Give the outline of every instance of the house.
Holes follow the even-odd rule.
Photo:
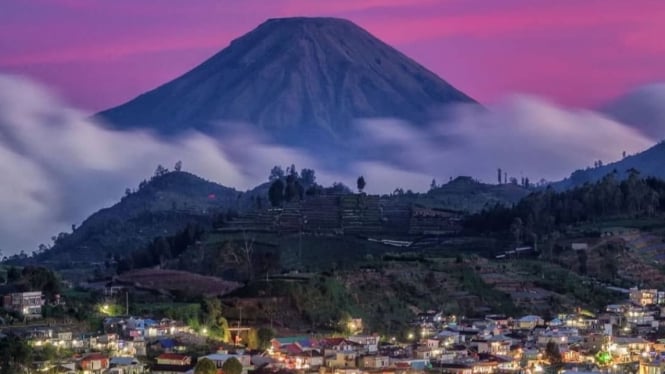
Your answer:
[[[480,354],[502,355],[505,356],[509,354],[512,341],[511,339],[501,336],[495,336],[488,339],[480,339],[472,341],[477,346],[479,355]]]
[[[420,346],[416,348],[415,353],[415,357],[418,359],[424,360],[428,360],[428,361],[434,358],[442,352],[438,349],[434,349],[426,346]]]
[[[636,358],[641,357],[642,353],[649,352],[651,349],[651,343],[643,338],[637,337],[613,337],[610,343],[609,349],[613,356],[616,355],[626,362]]]
[[[243,366],[243,368],[247,368],[251,366],[251,356],[242,354],[231,354],[221,351],[216,353],[208,355],[203,357],[209,359],[215,363],[218,368],[222,368],[223,364],[230,358],[236,358]]]
[[[112,357],[110,360],[108,374],[141,374],[145,372],[145,368],[136,358],[132,357]]]
[[[316,350],[308,350],[295,354],[291,355],[287,355],[285,362],[288,369],[298,370],[313,369],[321,368],[324,364],[324,360],[323,355]]]
[[[523,330],[531,330],[538,326],[544,325],[544,320],[540,316],[532,315],[527,315],[515,321],[515,328]]]
[[[23,292],[7,294],[3,298],[3,307],[7,310],[19,313],[24,317],[28,319],[42,318],[42,307],[45,303],[43,295],[41,291],[35,291],[33,292]]]
[[[494,373],[497,369],[499,364],[498,360],[490,359],[488,360],[476,361],[471,364],[473,374],[483,374]]]
[[[502,328],[506,328],[510,325],[511,319],[504,315],[496,314],[490,314],[492,315],[487,315],[486,314],[485,319],[493,323],[498,327]]]
[[[635,287],[629,289],[629,297],[630,301],[636,305],[643,306],[648,306],[657,304],[658,300],[658,290],[654,289],[643,289],[641,290]]]
[[[326,353],[325,362],[325,366],[332,368],[356,368],[356,361],[358,357],[357,353],[353,351],[335,351],[331,354]]]
[[[441,374],[473,374],[473,369],[470,365],[462,363],[444,363],[436,365],[436,369],[440,370]]]
[[[435,337],[440,340],[440,345],[447,346],[459,343],[460,341],[460,333],[456,331],[446,330],[444,330],[437,333]]]
[[[104,355],[97,353],[93,353],[85,356],[78,362],[78,368],[84,373],[101,373],[109,368],[110,362],[108,357]]]
[[[156,358],[156,364],[151,367],[151,372],[154,374],[179,374],[184,373],[188,371],[193,368],[191,361],[191,357],[186,355],[171,353],[163,353]]]
[[[365,356],[361,358],[360,363],[360,367],[366,369],[382,369],[390,367],[390,358],[387,356],[382,356]]]
[[[368,353],[374,353],[378,352],[378,347],[380,339],[380,336],[358,335],[356,336],[349,336],[348,340],[355,343],[359,345]]]
[[[351,351],[355,352],[361,349],[361,345],[350,340],[343,338],[328,338],[320,341],[319,344],[324,348],[326,352],[330,351],[339,352],[347,352]]]
[[[281,351],[282,347],[292,344],[297,344],[301,346],[306,345],[311,345],[309,336],[291,336],[293,337],[273,338],[271,341],[271,346],[274,351]]]

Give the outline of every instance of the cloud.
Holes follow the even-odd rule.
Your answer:
[[[257,182],[265,180],[268,172],[273,165],[295,163],[301,166],[316,167],[305,155],[298,151],[264,143],[250,137],[238,135],[220,142],[208,136],[194,132],[184,134],[176,139],[165,140],[144,131],[120,132],[109,130],[91,121],[85,113],[67,107],[41,86],[25,79],[0,74],[0,174],[3,178],[0,187],[0,247],[5,254],[23,250],[30,252],[55,233],[68,230],[73,223],[77,224],[97,210],[117,202],[127,187],[134,187],[142,180],[150,176],[158,164],[169,166],[181,159],[186,170],[226,185],[242,189],[253,187]]]
[[[67,230],[97,210],[117,202],[127,187],[133,187],[152,174],[157,164],[169,166],[182,159],[185,170],[228,186],[246,190],[264,181],[273,165],[292,165],[316,169],[319,182],[327,184],[337,181],[353,186],[358,175],[365,175],[368,192],[387,193],[398,187],[420,191],[425,190],[433,177],[442,182],[459,175],[467,175],[492,183],[499,167],[516,177],[525,176],[534,181],[542,178],[554,180],[567,176],[572,171],[600,159],[606,162],[619,159],[622,151],[633,153],[651,146],[655,141],[630,127],[595,112],[562,108],[535,97],[515,96],[490,107],[461,106],[453,108],[443,120],[421,127],[391,119],[358,121],[358,133],[348,150],[350,154],[333,167],[303,150],[281,146],[263,135],[246,130],[252,126],[234,126],[236,130],[222,137],[214,137],[196,132],[186,132],[175,138],[164,139],[145,131],[122,132],[110,130],[90,120],[87,114],[68,107],[42,86],[22,78],[0,74],[0,239],[0,247],[6,254],[21,250],[30,252],[55,233]]]
[[[665,139],[665,83],[661,82],[647,85],[638,88],[620,97],[604,107],[603,111],[612,117],[619,121],[632,125],[647,136],[659,140]]]
[[[521,95],[515,95],[500,103],[484,108],[467,105],[462,105],[452,110],[445,121],[436,122],[425,128],[418,128],[397,120],[377,120],[363,121],[359,125],[363,145],[375,150],[369,162],[365,161],[354,164],[357,172],[373,175],[367,179],[369,191],[386,190],[384,185],[421,190],[426,188],[433,177],[441,182],[460,175],[467,175],[488,183],[495,183],[497,168],[501,168],[515,178],[527,177],[533,182],[543,179],[554,181],[567,176],[573,171],[601,160],[606,163],[620,159],[623,151],[630,153],[642,151],[655,143],[654,139],[643,135],[634,129],[598,113],[586,110],[574,110],[562,108],[537,97]],[[373,186],[373,178],[380,180],[380,186]]]

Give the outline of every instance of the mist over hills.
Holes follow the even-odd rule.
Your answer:
[[[611,117],[621,122],[629,125],[637,129],[644,134],[659,141],[665,140],[665,104],[665,83],[652,83],[634,89],[614,100],[601,108],[601,111]]]
[[[179,77],[120,106],[102,112],[97,115],[118,129],[149,128],[163,134],[173,134],[192,129],[214,134],[229,129],[223,122],[245,123],[268,134],[270,139],[276,142],[309,147],[333,139],[337,143],[352,132],[354,120],[365,118],[396,118],[415,124],[424,124],[446,105],[458,103],[476,103],[471,98],[416,62],[349,21],[335,18],[308,18],[300,17],[268,20],[195,68]]]

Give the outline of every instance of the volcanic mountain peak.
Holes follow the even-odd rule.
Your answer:
[[[432,111],[447,104],[474,101],[420,65],[351,22],[343,19],[298,17],[268,20],[254,30],[235,40],[227,47],[191,71],[125,104],[98,114],[117,128],[149,127],[165,134],[172,134],[192,128],[207,132],[225,130],[217,126],[221,122],[241,122],[250,123],[268,132],[275,140],[289,143],[310,142],[315,139],[344,136],[357,118],[394,117],[417,123],[427,122]]]

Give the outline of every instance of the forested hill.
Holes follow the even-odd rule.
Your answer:
[[[620,179],[628,178],[631,169],[638,170],[643,177],[652,177],[665,179],[665,167],[662,166],[665,159],[665,140],[644,151],[634,155],[628,155],[619,161],[605,165],[602,162],[595,167],[591,168],[577,170],[571,174],[571,176],[561,181],[551,184],[553,188],[560,191],[581,186],[587,183],[594,183],[600,180],[609,173],[617,172],[616,177]]]
[[[627,178],[621,181],[616,173],[610,173],[597,183],[589,184],[563,192],[557,192],[551,187],[528,196],[511,208],[499,205],[467,218],[466,228],[472,231],[511,232],[517,241],[531,241],[534,234],[540,237],[552,234],[572,224],[610,218],[635,218],[665,215],[665,181],[651,177],[641,178],[639,172],[633,169],[629,171]]]
[[[38,254],[30,261],[55,265],[73,262],[90,262],[101,261],[112,255],[126,254],[146,247],[155,237],[171,235],[182,230],[190,224],[210,224],[215,213],[223,213],[230,209],[236,209],[239,202],[240,192],[203,179],[190,173],[179,171],[168,172],[164,169],[159,171],[148,181],[143,181],[135,191],[128,189],[121,201],[111,207],[100,210],[92,215],[70,233],[62,233],[55,237],[53,248],[48,249],[43,246]]]

